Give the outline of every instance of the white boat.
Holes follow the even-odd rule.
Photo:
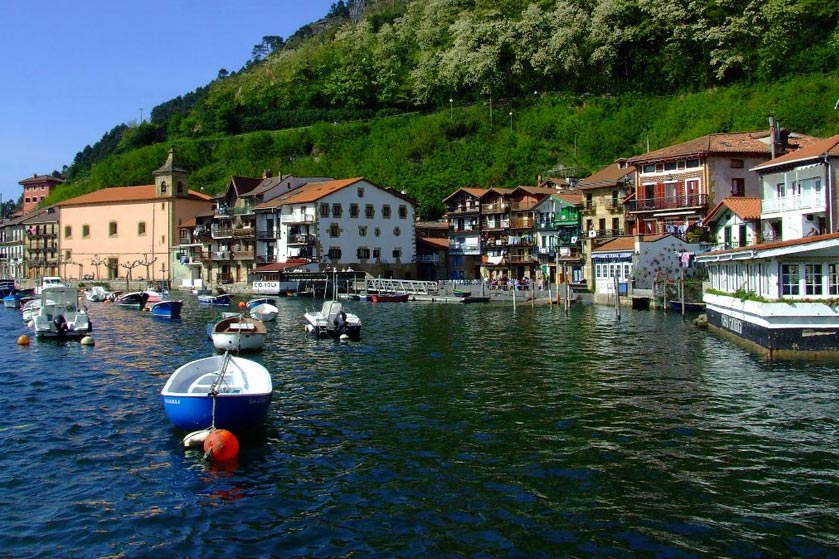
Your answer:
[[[318,338],[325,338],[340,339],[343,334],[354,340],[360,339],[361,327],[361,321],[358,316],[346,311],[341,303],[333,300],[324,302],[320,311],[311,311],[304,314],[306,322],[306,332]]]
[[[41,278],[41,282],[36,288],[35,294],[40,295],[44,289],[52,287],[65,287],[65,284],[61,277],[53,276],[46,276]]]
[[[272,304],[268,303],[261,303],[249,309],[249,314],[252,318],[266,322],[275,320],[280,310]]]
[[[107,300],[114,300],[114,294],[106,290],[101,286],[93,286],[85,291],[85,296],[88,302],[103,302]]]
[[[27,324],[34,319],[35,315],[39,313],[41,306],[41,298],[39,297],[28,302],[24,304],[21,308],[22,317],[25,324]]]
[[[188,431],[207,428],[212,426],[230,430],[239,435],[262,428],[268,413],[273,391],[270,373],[260,363],[226,354],[213,356],[192,361],[176,369],[167,381],[161,392],[162,399],[166,414],[176,428]]]
[[[267,332],[264,322],[237,313],[235,316],[223,318],[214,325],[211,336],[215,348],[220,351],[250,351],[263,349]]]
[[[43,338],[57,338],[61,339],[74,338],[80,339],[88,335],[92,330],[92,326],[86,311],[79,301],[79,293],[77,289],[68,287],[47,287],[41,291],[41,305],[39,311],[34,317],[34,329],[36,337]]]

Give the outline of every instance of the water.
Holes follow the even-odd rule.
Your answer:
[[[91,306],[96,347],[33,340],[29,348],[15,345],[25,328],[16,311],[0,312],[4,356],[0,395],[0,557],[476,557],[744,557],[839,557],[839,370],[835,364],[768,362],[671,315],[627,311],[619,323],[609,307],[574,307],[570,316],[555,308],[441,304],[351,304],[364,322],[361,342],[343,345],[306,338],[301,315],[312,301],[281,298],[278,322],[270,325],[266,351],[252,357],[271,369],[276,391],[264,437],[244,442],[236,464],[205,465],[200,452],[183,450],[162,409],[158,393],[174,367],[213,352],[204,327],[216,311],[187,302],[181,320],[170,323],[103,303]]]

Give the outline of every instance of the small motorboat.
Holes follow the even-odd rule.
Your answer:
[[[167,300],[160,301],[150,304],[150,311],[152,316],[171,319],[180,317],[183,301],[177,300],[171,300],[167,299]]]
[[[452,292],[453,296],[458,297],[465,298],[463,297],[468,297],[471,295],[471,291],[468,291],[460,289],[453,289]]]
[[[14,290],[3,297],[3,303],[5,308],[17,309],[21,307],[21,300],[24,295],[20,290]]]
[[[119,295],[114,302],[121,307],[135,309],[144,309],[148,299],[147,293],[143,292],[130,292]]]
[[[249,309],[249,313],[250,317],[265,322],[267,322],[275,320],[279,312],[279,308],[270,303],[262,303]]]
[[[249,310],[262,304],[269,304],[275,306],[277,303],[275,299],[266,297],[261,298],[252,298],[246,302],[246,306]]]
[[[262,321],[239,314],[221,319],[214,325],[211,336],[215,348],[220,351],[250,351],[259,350],[264,347],[267,330]]]
[[[41,298],[39,297],[22,304],[21,308],[21,312],[23,321],[27,324],[34,319],[34,316],[39,313],[41,306]]]
[[[167,381],[161,392],[162,402],[169,421],[178,429],[190,431],[212,427],[227,429],[239,435],[260,430],[263,426],[269,410],[273,392],[271,377],[267,369],[259,363],[225,353],[192,361],[177,368]]]
[[[92,325],[84,307],[79,304],[79,293],[76,288],[64,287],[48,287],[41,290],[40,308],[33,318],[35,335],[39,338],[80,339],[88,335],[92,330]]]
[[[224,294],[216,295],[206,294],[204,295],[198,295],[198,301],[200,304],[220,306],[228,306],[232,300],[232,296],[229,294]]]
[[[325,301],[320,311],[311,311],[304,314],[306,332],[318,338],[325,338],[340,339],[345,335],[354,340],[360,340],[361,321],[357,315],[347,312],[339,301]]]
[[[410,294],[406,292],[393,292],[391,293],[376,293],[370,295],[371,301],[375,303],[382,302],[408,302]]]
[[[97,285],[85,290],[85,295],[88,302],[103,302],[107,300],[114,300],[114,295],[110,292],[106,290],[101,286]]]

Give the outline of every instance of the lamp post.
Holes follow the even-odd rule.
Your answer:
[[[140,124],[142,124],[143,120],[143,107],[139,108],[140,116]]]
[[[453,99],[451,98],[449,99],[450,105],[450,121],[453,121]]]
[[[513,128],[513,112],[511,111],[509,112],[510,122],[510,131],[512,134]]]

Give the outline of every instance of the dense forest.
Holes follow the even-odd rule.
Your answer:
[[[839,5],[811,0],[352,0],[337,2],[323,19],[305,26],[290,37],[266,36],[253,47],[249,61],[238,71],[219,70],[215,81],[154,108],[149,122],[117,125],[92,146],[86,146],[65,171],[67,182],[47,203],[107,186],[149,183],[170,144],[175,146],[179,165],[190,171],[191,186],[213,194],[222,189],[231,175],[259,176],[263,169],[300,175],[363,176],[380,185],[404,189],[418,200],[422,217],[439,216],[442,198],[461,186],[511,186],[535,183],[537,176],[584,176],[617,159],[708,133],[768,128],[770,112],[791,130],[821,137],[839,132],[839,111],[833,110],[839,91]]]

